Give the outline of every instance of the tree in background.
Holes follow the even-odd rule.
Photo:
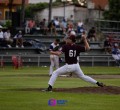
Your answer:
[[[22,26],[24,22],[25,16],[25,0],[22,0],[21,7],[21,14],[20,25]]]
[[[39,11],[45,9],[47,6],[48,8],[48,3],[39,3],[35,4],[29,4],[29,5],[25,7],[25,18],[33,18],[34,17],[34,13],[39,10]]]
[[[56,0],[56,2],[61,2],[61,0]]]
[[[108,20],[113,20],[120,21],[120,0],[109,0],[109,10],[104,12],[104,14],[103,14],[105,19]]]
[[[15,0],[9,0],[9,5],[8,3],[9,7],[9,18],[11,21],[12,17],[12,13],[13,1]]]
[[[49,0],[49,19],[48,17],[49,23],[51,21],[52,9],[52,0]]]

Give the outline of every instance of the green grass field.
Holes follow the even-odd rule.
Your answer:
[[[108,94],[110,95],[105,94],[101,94],[73,93],[53,92],[48,93],[35,90],[31,89],[34,88],[45,88],[48,86],[47,83],[49,79],[49,77],[43,75],[48,75],[49,68],[47,67],[26,67],[16,70],[11,67],[5,67],[5,69],[0,68],[0,110],[119,110],[120,106],[119,101],[120,103],[120,95],[116,95]],[[60,77],[59,77],[56,82],[54,88],[69,88],[78,87],[91,86],[95,86],[83,81],[78,78],[70,77],[72,78]],[[83,70],[85,74],[95,74],[120,75],[120,68],[114,67],[82,67],[82,71]],[[119,77],[114,79],[96,79],[103,82],[107,85],[120,86],[120,81]],[[53,98],[57,100],[67,100],[66,104],[62,105],[57,105],[53,107],[48,105],[48,101]],[[26,89],[27,88],[28,88],[32,90],[27,91],[22,91],[22,89]]]

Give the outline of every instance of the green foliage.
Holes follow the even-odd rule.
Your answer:
[[[78,0],[72,0],[73,3],[78,3]]]
[[[120,21],[120,8],[119,10],[120,6],[120,0],[109,0],[109,10],[104,12],[104,14],[103,14],[105,19],[111,20],[115,20]]]
[[[34,13],[38,10],[40,11],[44,9],[49,7],[49,3],[39,3],[35,4],[30,4],[26,7],[25,12],[25,17],[28,18],[33,18],[34,17]],[[58,5],[62,4],[61,0],[56,0],[56,2],[53,2],[52,5],[55,6],[60,6]],[[75,3],[78,3],[77,0],[72,0],[74,4]]]
[[[78,0],[72,0],[73,3],[78,3]],[[62,0],[56,0],[56,2],[62,2]]]
[[[48,8],[48,3],[39,3],[37,4],[30,4],[26,7],[25,12],[25,17],[27,18],[31,18],[35,15],[34,14],[36,11],[37,10],[41,11],[42,10],[46,8],[47,6]]]
[[[7,20],[4,25],[3,27],[9,28],[13,25],[12,24],[11,20]]]
[[[61,2],[63,0],[56,0],[56,2]]]

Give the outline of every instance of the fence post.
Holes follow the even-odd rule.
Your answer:
[[[94,56],[92,56],[92,68],[94,65]]]
[[[38,56],[38,68],[40,65],[40,56]]]
[[[108,55],[108,66],[110,66],[110,59]]]
[[[0,64],[1,68],[4,68],[4,63],[3,56],[1,56]]]

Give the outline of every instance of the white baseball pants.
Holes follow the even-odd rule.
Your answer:
[[[112,56],[114,59],[115,60],[120,60],[120,54],[112,54]]]
[[[59,56],[55,55],[50,55],[50,59],[51,65],[50,66],[49,75],[52,75],[53,73],[54,66],[57,70],[59,67]]]
[[[78,64],[73,64],[69,65],[67,64],[61,67],[54,71],[48,83],[49,85],[53,86],[55,82],[57,77],[60,75],[72,72],[73,73],[77,74],[77,76],[85,81],[89,82],[93,84],[96,84],[97,82],[97,81],[90,77],[86,75],[85,76],[81,69],[79,64],[77,63]]]

